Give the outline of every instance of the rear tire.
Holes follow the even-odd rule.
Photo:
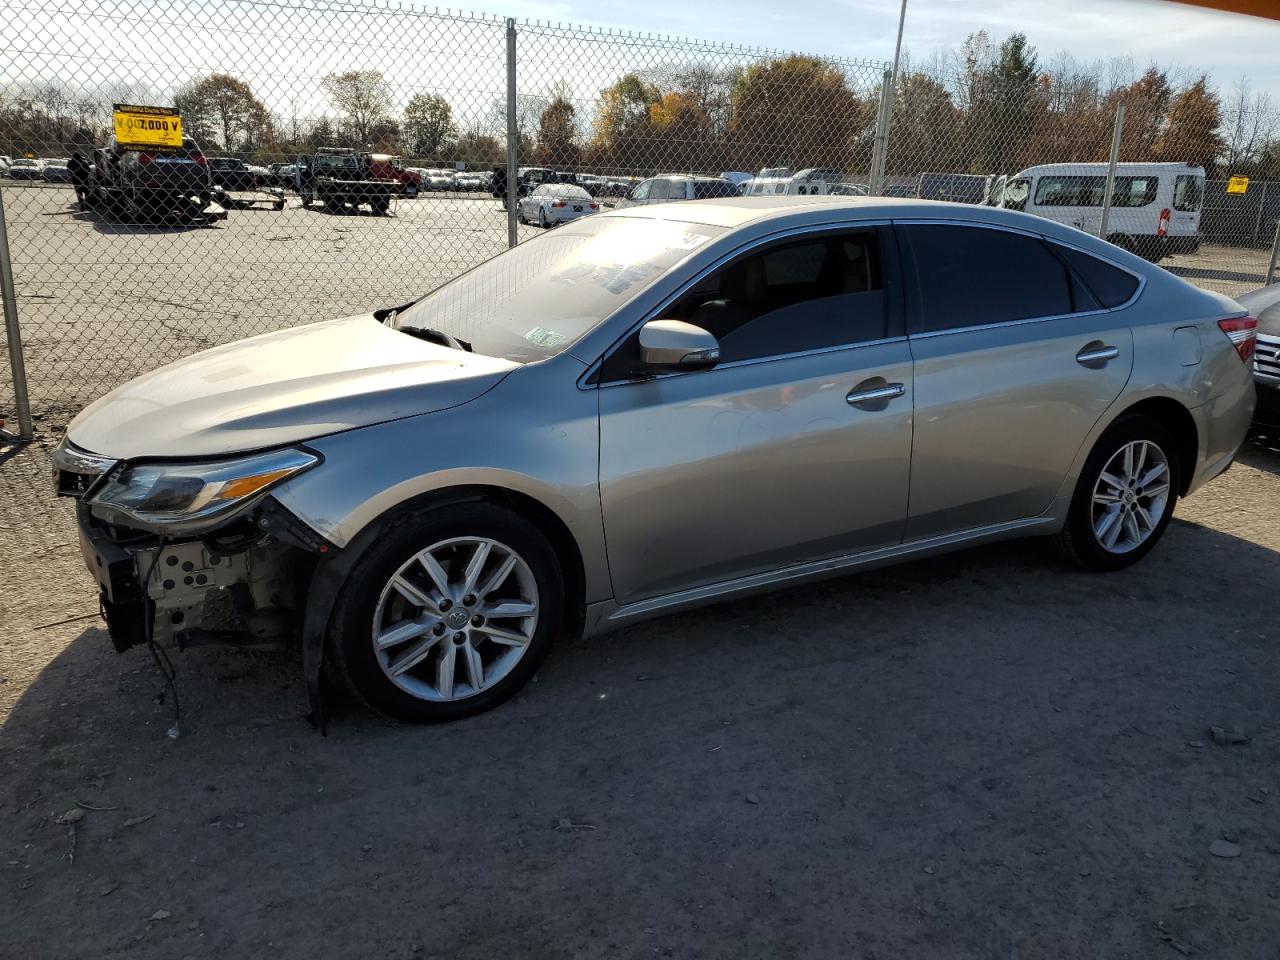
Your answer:
[[[370,206],[372,213],[376,216],[382,216],[387,214],[390,206],[390,202],[389,198],[378,198],[370,201]]]
[[[355,693],[375,710],[397,719],[418,723],[448,722],[489,710],[509,698],[529,681],[547,654],[562,624],[565,583],[555,552],[537,528],[522,517],[496,504],[476,501],[405,513],[394,521],[369,545],[340,589],[333,615],[331,642],[334,665]],[[439,606],[444,595],[420,558],[428,554],[439,562],[437,569],[457,596],[449,595],[450,607],[435,610],[422,604],[429,600]],[[493,544],[477,570],[475,596],[466,595],[467,570],[481,542]],[[428,596],[422,603],[409,602],[404,591],[391,585],[404,580]],[[529,616],[502,616],[500,604],[513,611],[520,602],[536,610]],[[375,648],[375,635],[387,641],[392,629],[410,634]],[[463,612],[459,625],[449,621],[438,634],[435,624]],[[472,682],[472,664],[478,664],[481,680],[477,693]],[[445,666],[449,671],[449,696],[442,695]],[[499,572],[510,557],[516,558],[507,574]],[[407,661],[412,665],[401,673],[395,671]],[[413,633],[419,620],[425,628]]]
[[[1140,560],[1155,547],[1171,521],[1181,482],[1181,468],[1173,435],[1158,421],[1143,414],[1121,418],[1103,434],[1086,460],[1073,495],[1066,524],[1058,537],[1058,546],[1067,557],[1085,569],[1101,572],[1120,570]]]

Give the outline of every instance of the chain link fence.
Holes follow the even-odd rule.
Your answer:
[[[1199,284],[1233,295],[1264,283],[1280,214],[1280,118],[1260,99],[1223,103],[1204,79],[1174,84],[1162,75],[1109,76],[1060,60],[1042,68],[1017,35],[995,47],[979,33],[955,56],[889,75],[885,64],[367,2],[223,0],[194,4],[173,0],[3,0],[0,4],[0,180],[32,410],[52,428],[115,385],[191,352],[259,333],[408,300],[564,218],[631,204],[744,194],[896,195],[1015,207],[1107,236]],[[165,107],[181,116],[183,145],[151,149],[113,148],[117,105]],[[0,384],[0,416],[11,416],[20,390],[6,365]],[[1249,175],[1243,194],[1226,176]]]

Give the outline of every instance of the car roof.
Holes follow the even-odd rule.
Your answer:
[[[1203,167],[1182,162],[1120,162],[1116,164],[1117,172],[1128,174],[1138,172],[1201,174],[1205,173]],[[1109,165],[1105,162],[1083,162],[1079,163],[1058,163],[1037,165],[1025,168],[1014,176],[1021,176],[1029,173],[1044,174],[1090,174],[1106,170]]]
[[[632,216],[734,228],[753,222],[788,219],[804,222],[822,222],[835,216],[856,219],[907,219],[914,218],[972,220],[1002,224],[1015,223],[1025,228],[1038,229],[1054,223],[1043,218],[978,205],[895,197],[817,196],[784,194],[778,195],[731,197],[631,207],[609,212],[604,216]]]

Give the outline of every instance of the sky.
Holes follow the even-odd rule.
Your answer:
[[[670,42],[666,36],[866,60],[846,70],[850,82],[865,95],[878,85],[883,62],[892,59],[899,0],[645,0],[476,0],[475,14],[436,16],[423,0],[166,0],[81,0],[71,3],[0,0],[0,87],[58,82],[71,92],[110,89],[114,99],[167,98],[182,84],[217,71],[242,77],[283,123],[330,111],[322,79],[327,73],[379,69],[391,85],[397,111],[417,92],[435,92],[449,100],[459,125],[486,122],[505,92],[505,31],[499,16],[632,31],[654,36],[593,35],[551,28],[523,30],[519,42],[519,90],[538,97],[561,90],[592,113],[602,88],[628,71],[661,68],[683,58],[701,59],[720,68],[747,65],[757,56],[753,51]],[[1172,70],[1175,84],[1207,72],[1226,100],[1236,82],[1247,76],[1255,92],[1267,92],[1280,112],[1280,22],[1215,12],[1161,0],[908,0],[904,54],[918,64],[940,51],[954,52],[968,34],[985,29],[996,44],[1012,32],[1024,31],[1046,65],[1062,50],[1085,62],[1130,57],[1135,78],[1152,61]],[[146,84],[134,94],[129,84]]]
[[[1280,107],[1280,21],[1222,13],[1166,0],[908,0],[903,48],[914,58],[922,61],[937,50],[956,49],[968,34],[984,28],[996,42],[1013,32],[1023,31],[1045,60],[1062,49],[1085,61],[1131,55],[1139,71],[1154,60],[1162,64],[1174,62],[1196,73],[1207,71],[1224,93],[1244,75],[1256,90],[1269,92]],[[552,3],[503,0],[503,4],[476,8],[510,16],[578,22],[831,55],[892,59],[899,13],[899,0],[735,0],[731,3],[691,3],[686,0],[574,0]]]

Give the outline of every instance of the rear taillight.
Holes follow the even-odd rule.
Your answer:
[[[1246,363],[1250,362],[1254,355],[1256,341],[1257,319],[1250,316],[1218,320],[1219,327],[1229,338],[1242,361]]]
[[[566,206],[566,202],[562,200],[557,200],[552,202],[552,207],[557,208],[563,208]]]
[[[197,165],[203,166],[207,166],[207,158],[201,153],[195,153],[192,158]]]
[[[141,151],[138,155],[138,163],[142,165],[148,165],[152,163],[153,159],[152,155]]]
[[[1162,237],[1166,237],[1170,220],[1171,212],[1169,208],[1165,208],[1161,211],[1158,223],[1157,236]]]
[[[600,207],[599,203],[593,202],[589,204],[589,209],[594,210],[598,210]]]

